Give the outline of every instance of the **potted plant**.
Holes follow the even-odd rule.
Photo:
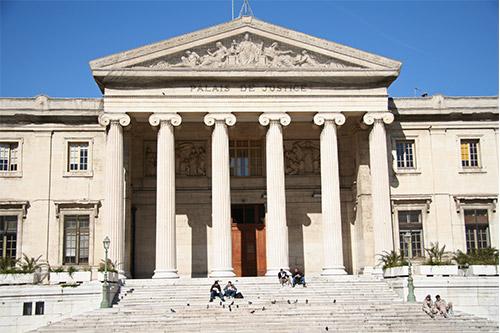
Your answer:
[[[114,282],[118,281],[118,272],[116,268],[117,264],[112,262],[109,258],[106,263],[104,260],[101,260],[98,271],[98,280],[100,281],[104,281],[104,277],[105,265],[107,266],[107,270],[108,274],[107,278],[108,282]]]
[[[380,258],[379,260],[383,265],[383,269],[384,271],[383,276],[386,278],[399,277],[408,276],[408,262],[403,256],[402,252],[390,251],[391,252],[385,251],[381,254],[379,254]]]
[[[81,271],[76,267],[71,265],[66,268],[62,267],[59,267],[51,269],[50,278],[50,284],[75,284],[90,281],[91,279],[91,272],[88,270]]]
[[[36,271],[40,268],[40,264],[37,263],[41,257],[41,255],[37,258],[29,257],[24,253],[22,260],[8,257],[4,258],[0,258],[0,284],[32,284],[37,282],[38,280],[36,277]]]
[[[458,275],[458,266],[453,264],[450,260],[444,258],[445,254],[446,254],[445,250],[446,246],[444,244],[441,248],[439,245],[439,241],[435,243],[431,243],[431,248],[425,248],[426,253],[428,254],[428,258],[424,265],[417,266],[417,274],[429,276],[433,276],[437,275],[444,276]]]
[[[486,248],[474,250],[469,253],[465,253],[459,250],[456,251],[453,258],[457,263],[464,271],[464,276],[491,276],[498,275],[499,251],[495,248],[490,247]]]

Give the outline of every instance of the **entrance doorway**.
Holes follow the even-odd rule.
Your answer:
[[[237,276],[264,276],[266,272],[265,223],[265,207],[261,204],[236,204],[231,206],[232,226],[232,262],[234,271]]]

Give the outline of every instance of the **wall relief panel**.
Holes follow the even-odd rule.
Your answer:
[[[223,39],[213,44],[201,46],[135,66],[137,68],[167,69],[184,68],[201,68],[214,69],[233,68],[237,67],[244,68],[327,68],[333,69],[354,68],[361,68],[360,66],[338,60],[313,52],[290,45],[280,44],[274,40],[263,38],[259,36],[247,33],[234,37]]]
[[[206,176],[206,141],[176,141],[175,153],[176,159],[176,175],[181,176]],[[156,141],[144,141],[144,176],[156,176],[157,158],[157,145]]]
[[[286,175],[320,175],[320,151],[319,140],[284,140],[285,170]]]

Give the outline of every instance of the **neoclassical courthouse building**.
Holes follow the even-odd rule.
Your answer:
[[[438,242],[452,252],[498,245],[498,97],[447,97],[389,98],[387,90],[400,73],[400,62],[266,23],[248,16],[212,27],[89,62],[93,76],[102,92],[103,98],[0,98],[0,256],[41,256],[53,266],[97,267],[104,256],[102,241],[108,235],[111,241],[110,256],[124,275],[136,278],[254,276],[275,275],[280,268],[302,267],[308,275],[352,274],[378,272],[378,254],[395,249],[421,258],[431,243]],[[402,236],[411,234],[411,252]]]

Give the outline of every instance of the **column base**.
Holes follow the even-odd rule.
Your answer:
[[[175,279],[179,278],[178,273],[177,275],[177,270],[155,270],[154,274],[152,278],[155,279]]]
[[[322,273],[321,271],[321,276],[325,276],[342,275],[347,275],[347,271],[346,273],[344,266],[340,266],[338,267],[323,268]]]
[[[210,278],[219,278],[234,277],[236,276],[232,269],[225,269],[227,270],[221,269],[217,269],[219,270],[212,270],[209,275]]]

